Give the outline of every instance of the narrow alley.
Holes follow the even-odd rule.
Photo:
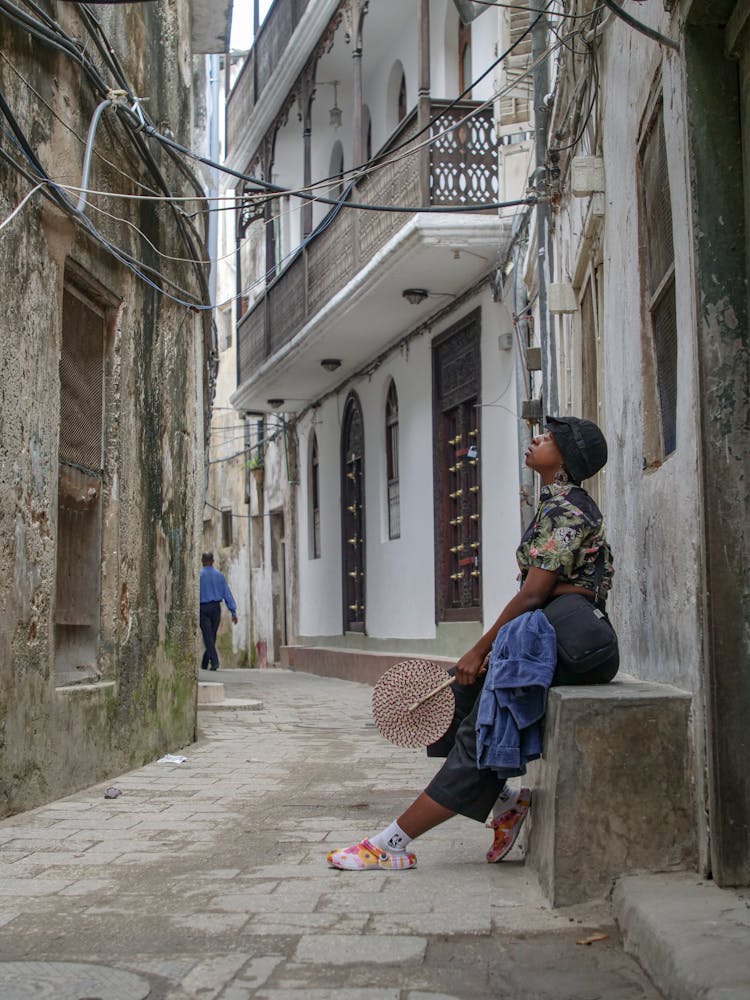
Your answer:
[[[371,722],[369,686],[283,671],[223,671],[228,695],[261,698],[261,711],[201,711],[199,742],[185,749],[184,765],[153,764],[0,823],[3,862],[0,883],[0,994],[4,999],[101,997],[105,1000],[243,1000],[254,996],[261,1000],[434,1000],[524,997],[528,1000],[656,1000],[659,996],[635,961],[623,954],[606,903],[551,910],[544,903],[516,847],[505,863],[490,868],[482,861],[489,832],[461,817],[418,842],[419,867],[413,872],[349,874],[326,868],[325,852],[387,822],[436,768],[417,751],[401,750],[383,741]],[[107,784],[122,789],[120,798],[104,799]],[[608,936],[587,946],[578,943],[600,933]]]

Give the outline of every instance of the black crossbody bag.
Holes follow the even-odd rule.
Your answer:
[[[575,674],[584,674],[605,664],[615,669],[619,663],[619,652],[617,636],[604,609],[598,606],[599,591],[604,570],[604,551],[602,547],[596,561],[595,598],[593,602],[585,596],[572,593],[559,596],[542,609],[556,633],[559,666]]]

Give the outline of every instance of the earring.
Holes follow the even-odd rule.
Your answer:
[[[554,482],[558,485],[564,485],[569,482],[569,478],[567,473],[564,468],[561,467],[554,475]]]

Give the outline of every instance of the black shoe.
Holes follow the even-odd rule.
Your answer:
[[[216,666],[211,666],[210,669],[211,671],[215,671],[219,669],[218,665]]]

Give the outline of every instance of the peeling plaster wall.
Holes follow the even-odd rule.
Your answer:
[[[606,469],[602,505],[615,558],[616,573],[609,609],[619,635],[623,671],[644,679],[673,684],[691,692],[694,759],[693,779],[698,810],[698,836],[702,868],[707,868],[708,832],[704,814],[708,794],[705,775],[706,685],[704,655],[703,588],[705,551],[698,369],[698,330],[695,246],[684,62],[673,52],[663,57],[658,46],[616,22],[605,33],[601,50],[600,128],[605,171],[603,243],[593,254],[600,254],[603,273],[603,301],[604,419],[611,457]],[[647,420],[642,363],[643,288],[641,282],[638,171],[638,144],[644,118],[656,87],[662,87],[674,241],[678,344],[677,448],[659,467],[644,469],[644,425]],[[591,199],[577,199],[566,193],[557,211],[555,235],[556,281],[571,281],[579,266],[585,217]],[[566,365],[566,343],[572,347],[573,364],[580,364],[580,352],[571,336],[571,320],[558,321],[563,331],[562,366]],[[573,413],[580,404],[580,373],[574,373],[570,400]]]
[[[701,533],[695,338],[695,293],[691,247],[693,243],[689,210],[684,92],[679,62],[666,58],[662,67],[665,124],[674,234],[678,341],[677,448],[659,468],[644,471],[644,425],[641,334],[641,301],[637,175],[636,168],[639,131],[661,60],[659,49],[633,32],[611,32],[605,37],[602,99],[603,147],[606,175],[604,249],[607,423],[612,459],[608,465],[606,500],[610,535],[618,560],[611,606],[622,638],[623,669],[647,679],[671,683],[695,692],[700,689],[701,639],[700,627]]]
[[[137,765],[192,741],[195,731],[195,638],[197,623],[195,500],[203,434],[202,409],[204,322],[162,298],[36,195],[1,233],[0,258],[5,290],[0,300],[0,538],[12,568],[0,586],[0,814],[16,813]],[[62,335],[62,295],[66,267],[75,263],[91,295],[106,304],[104,467],[102,490],[102,542],[97,683],[57,689],[54,647],[58,494],[59,364]],[[149,115],[189,142],[192,94],[182,68],[190,56],[185,3],[97,10],[136,92],[149,97]],[[71,62],[0,19],[0,47],[14,66],[72,128],[85,135],[96,101]],[[83,146],[4,62],[0,68],[0,87],[39,156],[55,177],[79,184]],[[104,114],[95,148],[112,162],[93,156],[91,188],[136,191],[123,174],[153,184],[120,126]],[[114,211],[142,229],[165,253],[185,256],[170,215],[148,203],[118,203]],[[89,210],[98,227],[110,240],[157,267],[157,258],[128,227]],[[29,184],[3,165],[0,169],[0,216],[5,217],[29,190]],[[56,15],[72,35],[85,35],[74,6],[55,5]],[[153,152],[173,188],[184,191],[185,181],[157,149]],[[196,294],[195,273],[186,266],[173,266],[169,276]]]
[[[251,528],[250,544],[252,617],[251,622],[251,661],[253,666],[264,667],[279,663],[281,646],[295,636],[298,628],[297,535],[297,485],[299,477],[297,431],[293,425],[284,428],[282,415],[274,413],[266,418],[267,442],[264,451],[264,465],[261,476],[251,480],[250,500]],[[274,525],[283,529],[283,551],[277,547],[278,566],[274,569],[273,544],[280,545],[274,534]]]

